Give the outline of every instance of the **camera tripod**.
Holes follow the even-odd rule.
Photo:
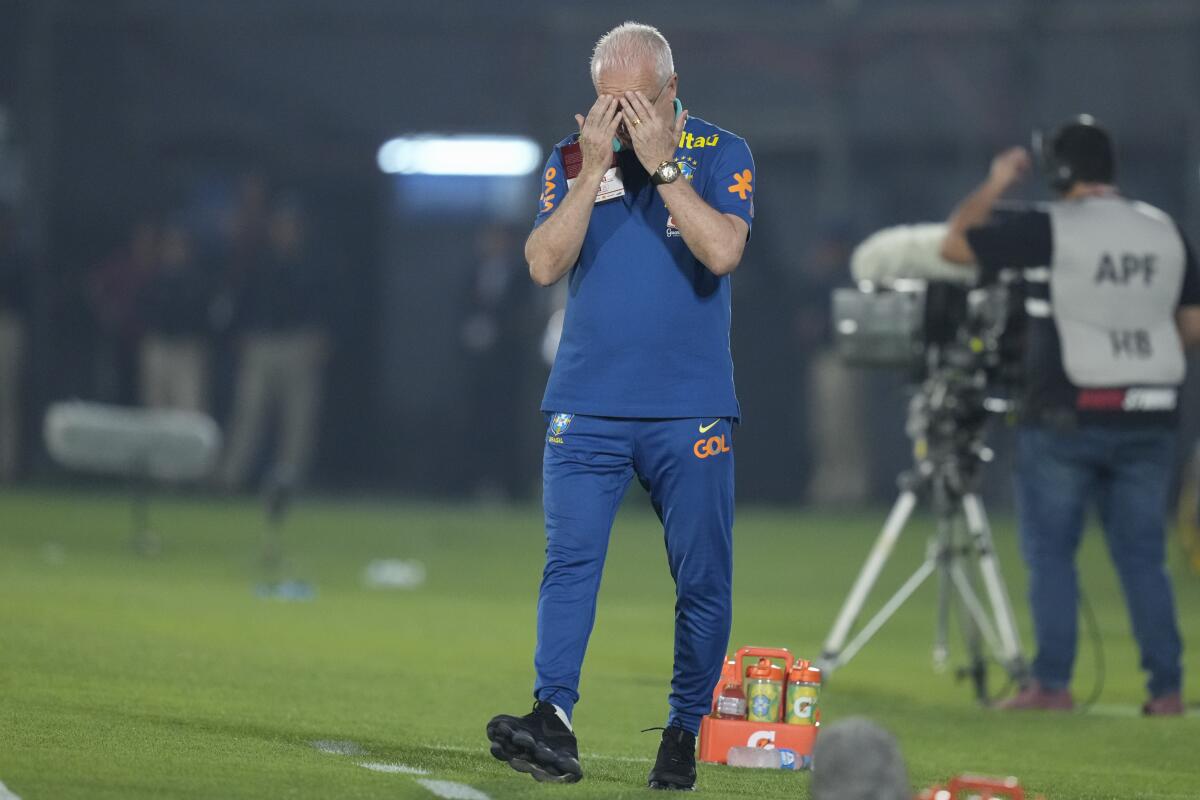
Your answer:
[[[849,662],[929,577],[937,575],[938,596],[933,658],[935,670],[945,670],[948,661],[951,612],[958,617],[968,661],[956,674],[971,679],[977,699],[984,704],[990,702],[986,681],[988,654],[995,658],[1013,681],[1021,685],[1028,675],[1007,591],[1000,570],[978,485],[983,466],[993,457],[983,440],[989,410],[1002,410],[983,395],[985,381],[981,375],[945,368],[933,371],[910,402],[907,429],[914,446],[914,467],[899,476],[900,492],[824,644],[819,666],[828,674]],[[930,502],[936,523],[923,562],[871,619],[847,642],[871,591],[922,497]]]

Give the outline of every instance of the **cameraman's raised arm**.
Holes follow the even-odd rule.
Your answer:
[[[940,249],[941,256],[949,262],[966,265],[978,263],[979,259],[967,238],[967,231],[985,223],[990,215],[995,204],[1006,191],[1027,173],[1031,165],[1029,154],[1022,147],[1013,147],[996,156],[992,163],[989,177],[959,204],[948,220],[948,229]],[[1020,266],[1015,263],[1008,266]]]
[[[1181,291],[1179,305],[1176,315],[1177,324],[1184,346],[1188,348],[1200,348],[1200,268],[1190,244],[1180,230],[1180,236],[1184,242],[1185,258],[1185,275]]]
[[[1177,321],[1184,346],[1190,349],[1195,348],[1200,348],[1200,307],[1181,307],[1177,313]]]

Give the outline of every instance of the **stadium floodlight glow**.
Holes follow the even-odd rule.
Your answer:
[[[410,175],[470,176],[523,176],[535,172],[540,166],[541,152],[537,143],[527,137],[508,135],[421,135],[398,137],[385,142],[380,148],[377,155],[378,166],[384,173]]]

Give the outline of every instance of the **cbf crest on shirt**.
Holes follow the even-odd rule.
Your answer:
[[[568,408],[580,414],[622,417],[740,417],[729,345],[731,277],[715,275],[693,255],[635,152],[617,152],[594,201],[590,222],[579,255],[568,276],[568,301],[561,340],[542,405],[545,412]],[[716,212],[736,215],[752,226],[757,175],[749,148],[741,137],[699,118],[689,117],[674,154],[684,178]],[[577,133],[558,143],[544,168],[535,228],[551,216],[574,187]]]
[[[568,428],[573,418],[573,414],[565,413],[556,413],[551,417],[550,429],[554,436],[561,436]]]

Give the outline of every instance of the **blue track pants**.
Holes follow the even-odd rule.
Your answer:
[[[653,506],[663,524],[668,564],[676,585],[674,666],[668,723],[697,733],[701,717],[710,712],[712,691],[718,681],[727,648],[732,616],[732,531],[734,512],[734,469],[731,419],[625,419],[552,414],[544,454],[543,477],[547,548],[538,606],[535,697],[561,706],[569,716],[577,700],[580,671],[595,618],[597,596],[613,520],[631,479],[636,475],[649,492]]]

